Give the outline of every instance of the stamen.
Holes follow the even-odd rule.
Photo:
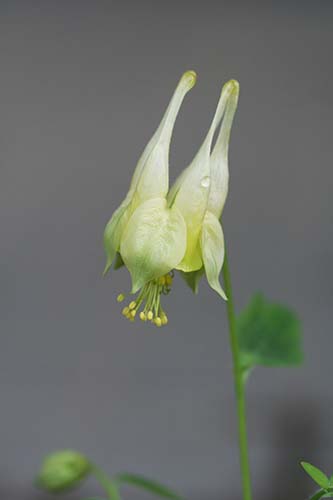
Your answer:
[[[147,315],[148,320],[152,320],[153,318],[153,312],[150,310]]]
[[[162,325],[166,325],[168,323],[168,319],[166,314],[164,313],[162,313],[161,318]]]
[[[169,273],[147,283],[141,290],[136,299],[132,301],[122,310],[122,314],[131,321],[134,321],[136,315],[142,304],[144,304],[143,310],[140,311],[139,316],[142,321],[150,321],[158,327],[168,324],[168,318],[161,306],[161,296],[170,293],[173,279],[173,273]],[[125,294],[120,294],[116,299],[120,302],[125,299]]]
[[[160,317],[156,317],[154,320],[155,325],[159,327],[163,326],[162,325],[162,322]]]
[[[123,307],[122,314],[126,316],[129,312],[129,309],[130,308],[126,307],[124,309]]]

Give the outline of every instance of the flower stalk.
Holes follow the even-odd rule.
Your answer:
[[[244,500],[252,500],[248,447],[246,413],[245,386],[242,367],[241,364],[240,351],[236,328],[236,317],[233,302],[231,279],[226,248],[225,249],[224,263],[222,268],[225,291],[228,299],[226,303],[229,328],[230,343],[233,362],[233,371],[237,411],[238,425],[239,451],[242,482],[243,496]]]

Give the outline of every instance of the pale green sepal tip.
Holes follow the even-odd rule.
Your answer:
[[[211,288],[218,293],[219,296],[226,301],[228,300],[228,299],[218,280],[211,280],[209,281],[208,281]]]
[[[114,260],[114,270],[118,270],[119,269],[125,265],[123,260],[119,252],[117,252],[117,253]]]
[[[110,269],[112,265],[112,261],[114,260],[111,259],[107,259],[107,261],[103,271],[103,276],[104,278]]]
[[[189,272],[179,271],[180,274],[186,283],[188,285],[195,295],[197,295],[199,290],[199,282],[201,278],[204,273],[204,267],[202,267],[202,268],[196,271]]]

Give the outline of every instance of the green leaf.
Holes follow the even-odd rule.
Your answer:
[[[305,471],[320,487],[325,489],[326,491],[330,486],[330,481],[326,474],[321,471],[321,470],[309,463],[303,461],[302,460],[301,465]]]
[[[256,365],[269,366],[281,366],[296,365],[302,362],[300,323],[295,313],[285,306],[267,301],[261,294],[256,294],[247,307],[238,317],[236,323],[241,352],[241,361],[244,371]]]
[[[132,485],[150,492],[161,497],[176,500],[182,500],[182,498],[174,492],[165,486],[155,481],[150,480],[140,475],[126,473],[122,473],[114,477],[118,483]]]

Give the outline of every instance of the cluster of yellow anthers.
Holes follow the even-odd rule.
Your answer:
[[[172,272],[170,273],[148,282],[141,290],[136,299],[123,308],[122,313],[126,318],[133,322],[140,308],[141,310],[139,316],[142,321],[150,321],[158,327],[168,324],[168,319],[166,314],[163,310],[160,302],[161,294],[168,294],[171,289],[173,278]],[[117,296],[117,302],[122,302],[125,298],[124,293]]]

